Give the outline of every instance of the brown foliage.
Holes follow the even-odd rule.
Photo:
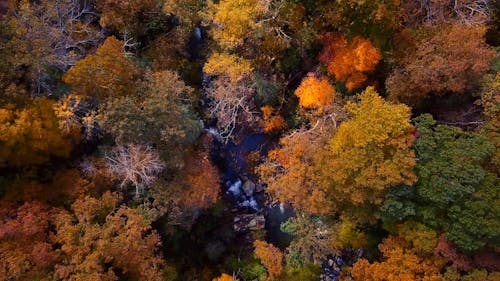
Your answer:
[[[451,25],[437,28],[429,27],[421,31],[422,35],[413,37],[413,46],[406,51],[407,55],[401,59],[399,67],[395,68],[386,83],[390,98],[409,103],[416,103],[431,95],[443,95],[449,93],[462,94],[470,90],[476,85],[477,81],[489,68],[489,64],[496,57],[496,52],[484,42],[484,28]],[[415,51],[409,51],[412,47]]]
[[[54,212],[50,207],[39,202],[34,201],[25,204],[14,210],[2,214],[0,221],[0,280],[4,281],[11,280],[34,280],[46,276],[50,269],[57,260],[58,256],[51,243],[49,227],[51,218]]]
[[[181,173],[181,177],[185,179],[186,185],[182,193],[180,203],[186,208],[193,210],[202,210],[206,209],[216,202],[219,196],[220,186],[219,177],[219,173],[216,167],[210,161],[208,152],[204,151],[193,155],[189,155],[185,161],[185,165]]]
[[[37,94],[53,92],[54,84],[47,80],[45,76],[52,75],[47,67],[58,69],[60,71],[65,71],[79,59],[83,57],[88,51],[96,46],[102,39],[103,35],[92,23],[97,17],[88,1],[61,0],[56,2],[52,1],[39,1],[9,0],[9,9],[4,19],[0,16],[2,23],[2,36],[0,52],[2,59],[2,64],[0,72],[0,77],[4,75],[10,78],[11,88],[16,83],[18,79],[27,80],[30,89]],[[4,88],[0,80],[0,89]],[[5,73],[1,70],[5,66]]]
[[[97,8],[102,12],[100,20],[101,27],[114,27],[122,31],[136,31],[129,29],[136,27],[136,23],[147,17],[152,13],[157,12],[161,10],[161,6],[159,5],[159,1],[151,0],[130,0],[126,1],[114,0],[101,0],[96,2],[97,4]]]
[[[489,7],[491,4],[484,0],[460,0],[456,1],[440,0],[427,1],[421,0],[403,0],[401,3],[401,15],[404,26],[415,26],[425,24],[434,24],[459,23],[469,25],[485,25],[489,19],[491,11]]]
[[[219,198],[220,186],[218,169],[211,162],[207,151],[203,150],[197,150],[185,155],[184,165],[171,181],[160,180],[151,186],[149,190],[150,201],[146,206],[146,212],[151,219],[156,219],[162,216],[165,216],[167,227],[180,226],[189,229],[196,220],[202,211],[213,205]]]
[[[444,234],[439,236],[439,239],[435,249],[434,250],[434,254],[442,257],[451,262],[456,269],[464,271],[468,271],[472,269],[472,261],[469,256],[465,254],[460,252],[452,242],[447,240]]]

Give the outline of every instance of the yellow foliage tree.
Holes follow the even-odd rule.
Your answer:
[[[208,20],[214,23],[215,27],[212,31],[212,35],[215,41],[224,48],[229,49],[242,45],[245,39],[259,27],[257,20],[265,13],[268,8],[268,1],[252,0],[221,0],[216,4],[211,1],[208,4],[208,13],[206,16]]]
[[[338,36],[336,37],[331,37],[327,44],[323,52],[322,57],[328,65],[328,72],[333,75],[334,75],[337,80],[345,82],[348,90],[353,90],[361,87],[367,78],[366,74],[373,71],[381,58],[381,53],[370,41],[362,37],[358,36],[354,37],[349,43],[343,36]]]
[[[132,61],[126,57],[123,51],[123,43],[113,36],[107,38],[103,45],[98,48],[95,54],[88,55],[83,59],[79,61],[63,75],[63,81],[71,85],[73,93],[85,96],[91,96],[103,99],[112,96],[122,96],[130,94],[135,91],[135,79],[139,72],[138,68],[134,65]]]
[[[311,108],[320,109],[333,103],[334,98],[335,94],[335,90],[326,77],[320,78],[316,78],[313,74],[309,74],[301,83],[297,89],[296,88],[295,94],[299,99],[299,105],[304,108]]]
[[[79,132],[74,130],[63,132],[59,126],[59,121],[53,109],[54,102],[44,98],[36,98],[32,104],[22,109],[16,109],[0,108],[0,165],[7,163],[10,165],[19,166],[33,164],[40,164],[49,160],[49,156],[68,157],[72,147],[72,143],[79,139]]]
[[[257,240],[254,241],[255,253],[257,257],[261,260],[261,262],[266,268],[268,272],[271,277],[276,277],[282,272],[283,268],[283,253],[277,248],[271,244],[264,241]]]
[[[410,185],[416,181],[416,177],[413,171],[415,164],[415,152],[411,149],[414,138],[414,128],[410,123],[411,110],[405,105],[396,105],[385,102],[375,91],[373,87],[369,87],[361,94],[359,103],[348,103],[347,108],[353,118],[341,124],[328,146],[328,152],[321,156],[317,164],[321,172],[320,180],[327,186],[333,187],[333,198],[339,210],[344,209],[341,205],[350,204],[354,206],[360,206],[365,204],[379,206],[383,201],[387,187],[403,184]]]
[[[207,62],[204,67],[204,72],[210,75],[227,75],[232,81],[237,81],[243,78],[252,72],[252,67],[250,61],[232,54],[222,53],[214,53],[208,58]]]

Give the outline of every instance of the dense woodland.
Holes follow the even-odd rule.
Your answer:
[[[499,281],[500,273],[500,0],[37,0],[0,0],[0,280],[137,281],[318,281]]]

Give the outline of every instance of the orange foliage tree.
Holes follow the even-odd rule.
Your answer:
[[[446,279],[439,273],[444,264],[441,260],[431,258],[421,257],[404,248],[403,242],[398,238],[390,236],[378,246],[384,257],[384,261],[371,263],[364,259],[359,260],[351,267],[350,272],[354,281],[443,281]]]
[[[255,255],[260,259],[262,263],[266,268],[268,272],[271,277],[276,277],[282,272],[283,268],[283,253],[277,248],[271,244],[264,241],[256,240],[254,243],[255,251]]]
[[[299,105],[304,108],[311,108],[322,109],[327,106],[332,104],[335,94],[335,90],[329,82],[325,77],[317,79],[311,72],[301,83],[297,89],[296,88],[295,94],[299,99]]]
[[[234,277],[225,273],[222,274],[222,275],[218,277],[213,279],[212,281],[237,281],[239,280],[232,278]]]
[[[68,157],[73,143],[79,141],[79,130],[74,130],[63,132],[59,126],[59,121],[53,109],[54,105],[53,101],[43,98],[36,98],[32,104],[22,109],[16,109],[0,108],[0,165],[7,164],[15,166],[19,166],[31,164],[40,164],[48,161],[50,156],[64,157]]]
[[[285,126],[285,120],[279,115],[274,114],[274,109],[270,106],[264,106],[260,108],[263,115],[263,124],[264,132],[269,133],[269,132],[278,131],[284,128]]]
[[[65,257],[55,267],[55,275],[62,280],[73,280],[77,281],[90,280],[118,280],[118,273],[132,280],[163,280],[160,270],[164,262],[156,252],[161,243],[159,235],[154,231],[146,220],[134,209],[118,205],[119,198],[108,192],[98,199],[89,196],[76,200],[72,206],[72,212],[61,211],[55,219],[55,228],[54,243],[61,245],[60,253]]]
[[[326,45],[319,59],[328,66],[328,73],[335,76],[335,79],[346,83],[346,87],[350,91],[361,87],[367,78],[366,74],[373,71],[381,59],[381,53],[370,41],[362,37],[358,36],[349,41],[344,36],[336,36],[328,35],[324,37]]]
[[[329,191],[327,186],[317,184],[317,178],[316,155],[325,142],[321,140],[320,136],[298,132],[297,134],[285,137],[280,140],[281,148],[270,151],[266,162],[259,166],[258,170],[261,177],[268,185],[266,191],[279,201],[292,203],[294,207],[305,211],[309,213],[322,214],[326,214],[332,211],[328,198]]]
[[[122,96],[134,93],[136,84],[136,77],[139,71],[132,61],[123,53],[123,43],[111,35],[98,49],[95,54],[91,54],[79,61],[63,75],[63,81],[71,85],[73,92],[84,96],[91,96],[103,99],[113,96]]]
[[[184,189],[183,189],[181,202],[186,208],[196,210],[196,214],[200,210],[206,209],[216,202],[219,197],[220,186],[219,177],[219,173],[216,167],[210,162],[208,152],[203,152],[196,155],[192,155],[186,159],[186,164],[182,172],[186,185]]]

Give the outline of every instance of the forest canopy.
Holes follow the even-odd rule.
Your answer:
[[[285,281],[500,281],[500,1],[490,0],[216,0],[60,0],[54,1],[0,0],[0,281]]]

